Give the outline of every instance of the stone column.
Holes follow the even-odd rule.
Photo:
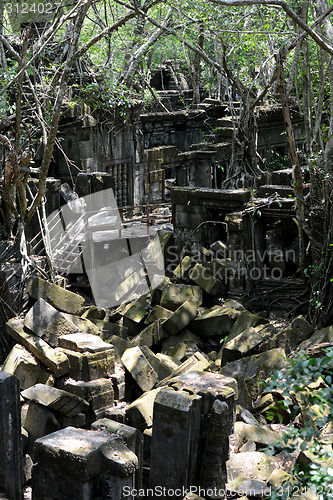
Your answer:
[[[178,497],[172,495],[172,491],[192,486],[198,482],[199,477],[197,468],[198,460],[198,437],[200,433],[201,411],[201,397],[184,391],[176,391],[169,387],[162,390],[157,394],[154,405],[150,476],[150,487],[157,491],[157,487],[171,489],[167,496],[170,499]]]
[[[19,383],[17,378],[0,370],[0,488],[7,497],[11,500],[22,500],[23,496],[22,477],[23,477],[22,458],[21,433],[21,415],[20,398]]]

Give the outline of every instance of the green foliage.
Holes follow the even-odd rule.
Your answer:
[[[274,454],[277,447],[291,453],[297,450],[310,452],[311,462],[305,465],[296,464],[292,473],[292,479],[287,481],[283,486],[283,494],[277,492],[270,498],[283,500],[289,497],[288,493],[296,488],[300,491],[306,489],[310,489],[318,495],[319,500],[329,500],[332,496],[333,472],[333,456],[332,447],[325,436],[325,428],[332,432],[333,416],[333,394],[332,390],[333,372],[333,348],[327,348],[322,357],[312,357],[301,353],[297,359],[292,360],[289,367],[275,373],[272,379],[265,387],[265,391],[274,391],[281,394],[281,405],[288,409],[293,419],[297,417],[303,422],[301,426],[295,424],[290,426],[277,445],[269,447],[269,451]]]

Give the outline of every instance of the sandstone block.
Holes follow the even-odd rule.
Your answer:
[[[36,384],[41,374],[41,368],[39,364],[36,360],[24,347],[17,343],[12,349],[6,359],[2,367],[3,371],[14,375],[18,378],[20,385],[20,389],[23,390]]]
[[[123,355],[121,359],[123,364],[143,391],[147,391],[151,390],[156,383],[158,379],[158,375],[149,362],[147,358],[139,347],[133,347],[126,350]]]
[[[82,398],[68,392],[41,384],[37,384],[34,386],[29,388],[22,392],[22,396],[27,399],[28,399],[68,417],[72,417],[89,407],[89,403]]]
[[[186,327],[197,315],[197,309],[190,300],[187,300],[166,320],[163,323],[163,329],[170,335],[175,335]]]
[[[83,312],[84,298],[59,286],[37,277],[32,277],[27,284],[27,291],[30,296],[36,300],[42,298],[48,302],[57,309],[72,314],[79,314]]]

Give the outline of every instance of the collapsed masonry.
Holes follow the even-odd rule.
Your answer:
[[[30,279],[27,289],[32,305],[24,317],[13,318],[7,322],[7,331],[16,343],[2,366],[0,381],[0,394],[3,425],[0,432],[0,455],[9,459],[0,461],[0,475],[4,498],[11,500],[22,498],[22,460],[24,484],[32,486],[32,499],[113,499],[134,498],[134,491],[166,491],[164,498],[179,498],[179,490],[184,491],[191,487],[203,498],[221,498],[226,489],[232,494],[248,491],[249,498],[262,498],[271,486],[279,486],[297,457],[289,455],[270,457],[261,450],[263,445],[270,444],[281,435],[281,427],[268,426],[264,416],[277,409],[275,393],[261,393],[259,382],[288,363],[285,356],[299,346],[307,348],[317,344],[333,342],[332,327],[316,332],[301,315],[280,330],[263,315],[256,315],[245,309],[241,303],[231,299],[223,300],[223,283],[207,271],[205,261],[186,256],[175,270],[172,279],[166,278],[154,291],[111,311],[85,305],[84,298],[37,277]],[[208,250],[203,248],[201,253],[215,259],[224,244],[217,242]],[[21,397],[22,434],[19,433],[18,408]],[[291,416],[286,414],[284,424]],[[185,498],[199,498],[194,495]]]

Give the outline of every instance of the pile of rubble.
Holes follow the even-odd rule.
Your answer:
[[[204,250],[212,255],[208,265],[186,256],[175,270],[172,280],[167,278],[152,292],[112,311],[85,305],[85,298],[37,277],[30,279],[27,289],[32,305],[23,318],[12,318],[7,323],[8,333],[16,342],[2,367],[3,372],[17,376],[21,393],[22,434],[24,484],[32,484],[33,499],[118,499],[149,495],[143,490],[150,487],[150,497],[175,498],[221,498],[225,492],[244,498],[263,498],[272,486],[279,486],[297,458],[286,453],[271,457],[261,449],[281,438],[284,426],[268,425],[265,415],[276,406],[276,394],[262,392],[260,381],[287,364],[287,355],[300,345],[305,348],[315,344],[333,341],[333,328],[316,331],[301,315],[280,330],[267,319],[267,313],[260,316],[247,311],[242,304],[232,299],[223,300],[223,285],[211,263],[224,267],[230,263],[214,257],[214,250]],[[192,486],[192,494],[185,495]]]

